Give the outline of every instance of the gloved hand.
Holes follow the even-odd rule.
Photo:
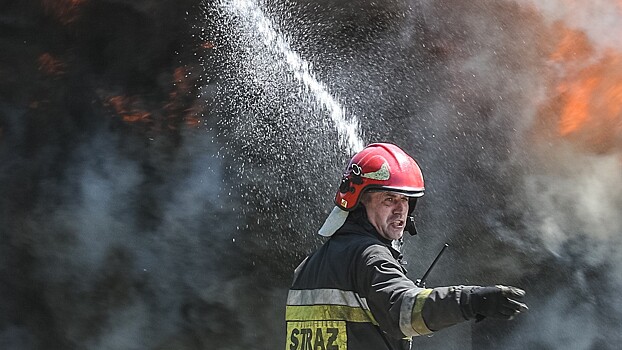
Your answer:
[[[526,293],[519,288],[499,285],[485,287],[475,286],[463,289],[461,293],[460,299],[461,308],[465,316],[470,319],[475,318],[479,321],[486,317],[505,319],[512,319],[521,312],[528,310],[527,304],[520,302]]]

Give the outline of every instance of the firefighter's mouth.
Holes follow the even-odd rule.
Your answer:
[[[396,220],[391,223],[392,225],[398,228],[403,228],[405,224],[405,220]]]

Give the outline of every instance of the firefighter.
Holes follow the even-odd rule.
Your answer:
[[[353,157],[347,166],[335,198],[335,206],[318,233],[329,238],[318,250],[306,258],[295,270],[293,283],[288,294],[286,309],[287,336],[286,350],[373,350],[385,349],[396,350],[409,349],[412,337],[431,333],[467,320],[486,318],[511,319],[528,308],[521,300],[525,293],[522,289],[506,286],[452,286],[432,288],[420,288],[408,277],[401,263],[401,255],[394,242],[400,241],[404,232],[416,233],[412,215],[417,201],[424,193],[424,180],[418,164],[398,146],[386,143],[375,143],[368,146]]]

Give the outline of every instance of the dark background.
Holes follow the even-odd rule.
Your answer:
[[[293,268],[322,241],[315,233],[330,210],[341,170],[350,156],[327,113],[310,90],[293,77],[292,69],[247,14],[212,1],[35,0],[0,2],[0,349],[281,349],[284,339],[284,303]],[[445,241],[452,245],[429,278],[428,286],[458,284],[510,284],[525,288],[530,311],[512,322],[467,323],[415,341],[415,349],[616,349],[622,339],[621,240],[622,179],[619,51],[621,9],[614,3],[579,5],[561,1],[538,5],[529,1],[310,1],[262,2],[260,9],[345,110],[348,117],[359,119],[363,142],[396,142],[420,162],[426,181],[426,193],[417,209],[419,236],[406,238],[405,252],[411,277],[419,278]],[[589,104],[589,117],[570,121],[563,117],[568,110],[579,110],[572,97]],[[593,83],[587,94],[579,82]]]

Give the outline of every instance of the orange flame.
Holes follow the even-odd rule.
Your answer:
[[[549,55],[549,59],[556,62],[569,62],[573,60],[581,60],[589,58],[593,53],[593,49],[586,34],[581,31],[572,30],[564,26],[561,22],[557,22],[554,26],[553,30],[558,33],[561,32],[562,36],[555,50]]]
[[[184,120],[186,125],[191,126],[199,126],[201,122],[199,118],[186,116]]]
[[[162,105],[151,103],[147,103],[148,99],[144,98],[139,95],[132,96],[112,95],[100,91],[104,105],[110,107],[124,122],[131,123],[142,122],[152,131],[175,130],[184,125],[192,127],[200,125],[202,120],[198,117],[203,109],[200,102],[195,97],[192,93],[194,82],[190,77],[194,77],[189,67],[183,66],[174,69],[171,75],[171,89],[168,93],[168,97]]]
[[[190,83],[188,77],[187,79],[188,70],[184,67],[178,67],[174,70],[173,77],[173,84],[175,84],[180,92],[186,92],[191,88]],[[178,92],[174,92],[172,93],[176,93]]]
[[[145,122],[151,121],[150,119],[151,113],[137,108],[134,106],[138,103],[135,98],[126,97],[122,96],[114,96],[109,98],[107,102],[109,106],[113,107],[117,114],[121,116],[123,121],[128,122],[136,122],[140,121]]]
[[[66,65],[64,62],[58,59],[49,53],[43,53],[38,59],[39,66],[39,70],[45,73],[46,75],[55,76],[63,75],[65,73]]]
[[[572,81],[566,81],[561,83],[558,88],[563,100],[566,102],[561,113],[559,124],[559,131],[562,136],[577,132],[588,127],[588,123],[594,123],[598,126],[606,128],[620,129],[622,104],[622,54],[610,51],[598,61],[580,70]]]
[[[598,52],[590,42],[586,34],[580,31],[570,29],[557,25],[555,29],[562,34],[558,44],[549,56],[550,62],[560,74],[556,88],[557,96],[552,106],[558,116],[557,123],[557,131],[560,136],[580,143],[590,149],[599,152],[609,152],[614,148],[622,137],[622,52],[611,49]]]
[[[201,44],[201,48],[206,49],[212,49],[216,48],[216,46],[213,42],[209,41],[206,41]]]
[[[189,77],[191,73],[187,67],[178,67],[174,70],[172,82],[175,88],[169,94],[169,102],[164,107],[169,113],[169,119],[177,119],[181,118],[187,126],[196,126],[200,124],[200,119],[196,117],[200,113],[201,109],[196,105],[189,108],[184,108],[188,103],[189,94],[193,84]],[[169,124],[169,128],[175,128],[175,127]]]
[[[122,116],[123,121],[128,122],[147,121],[151,114],[147,112],[140,112],[142,113],[132,114],[127,114]]]
[[[80,6],[84,4],[88,0],[42,0],[43,7],[47,13],[57,18],[61,23],[66,25],[71,23],[75,21],[79,16]]]

